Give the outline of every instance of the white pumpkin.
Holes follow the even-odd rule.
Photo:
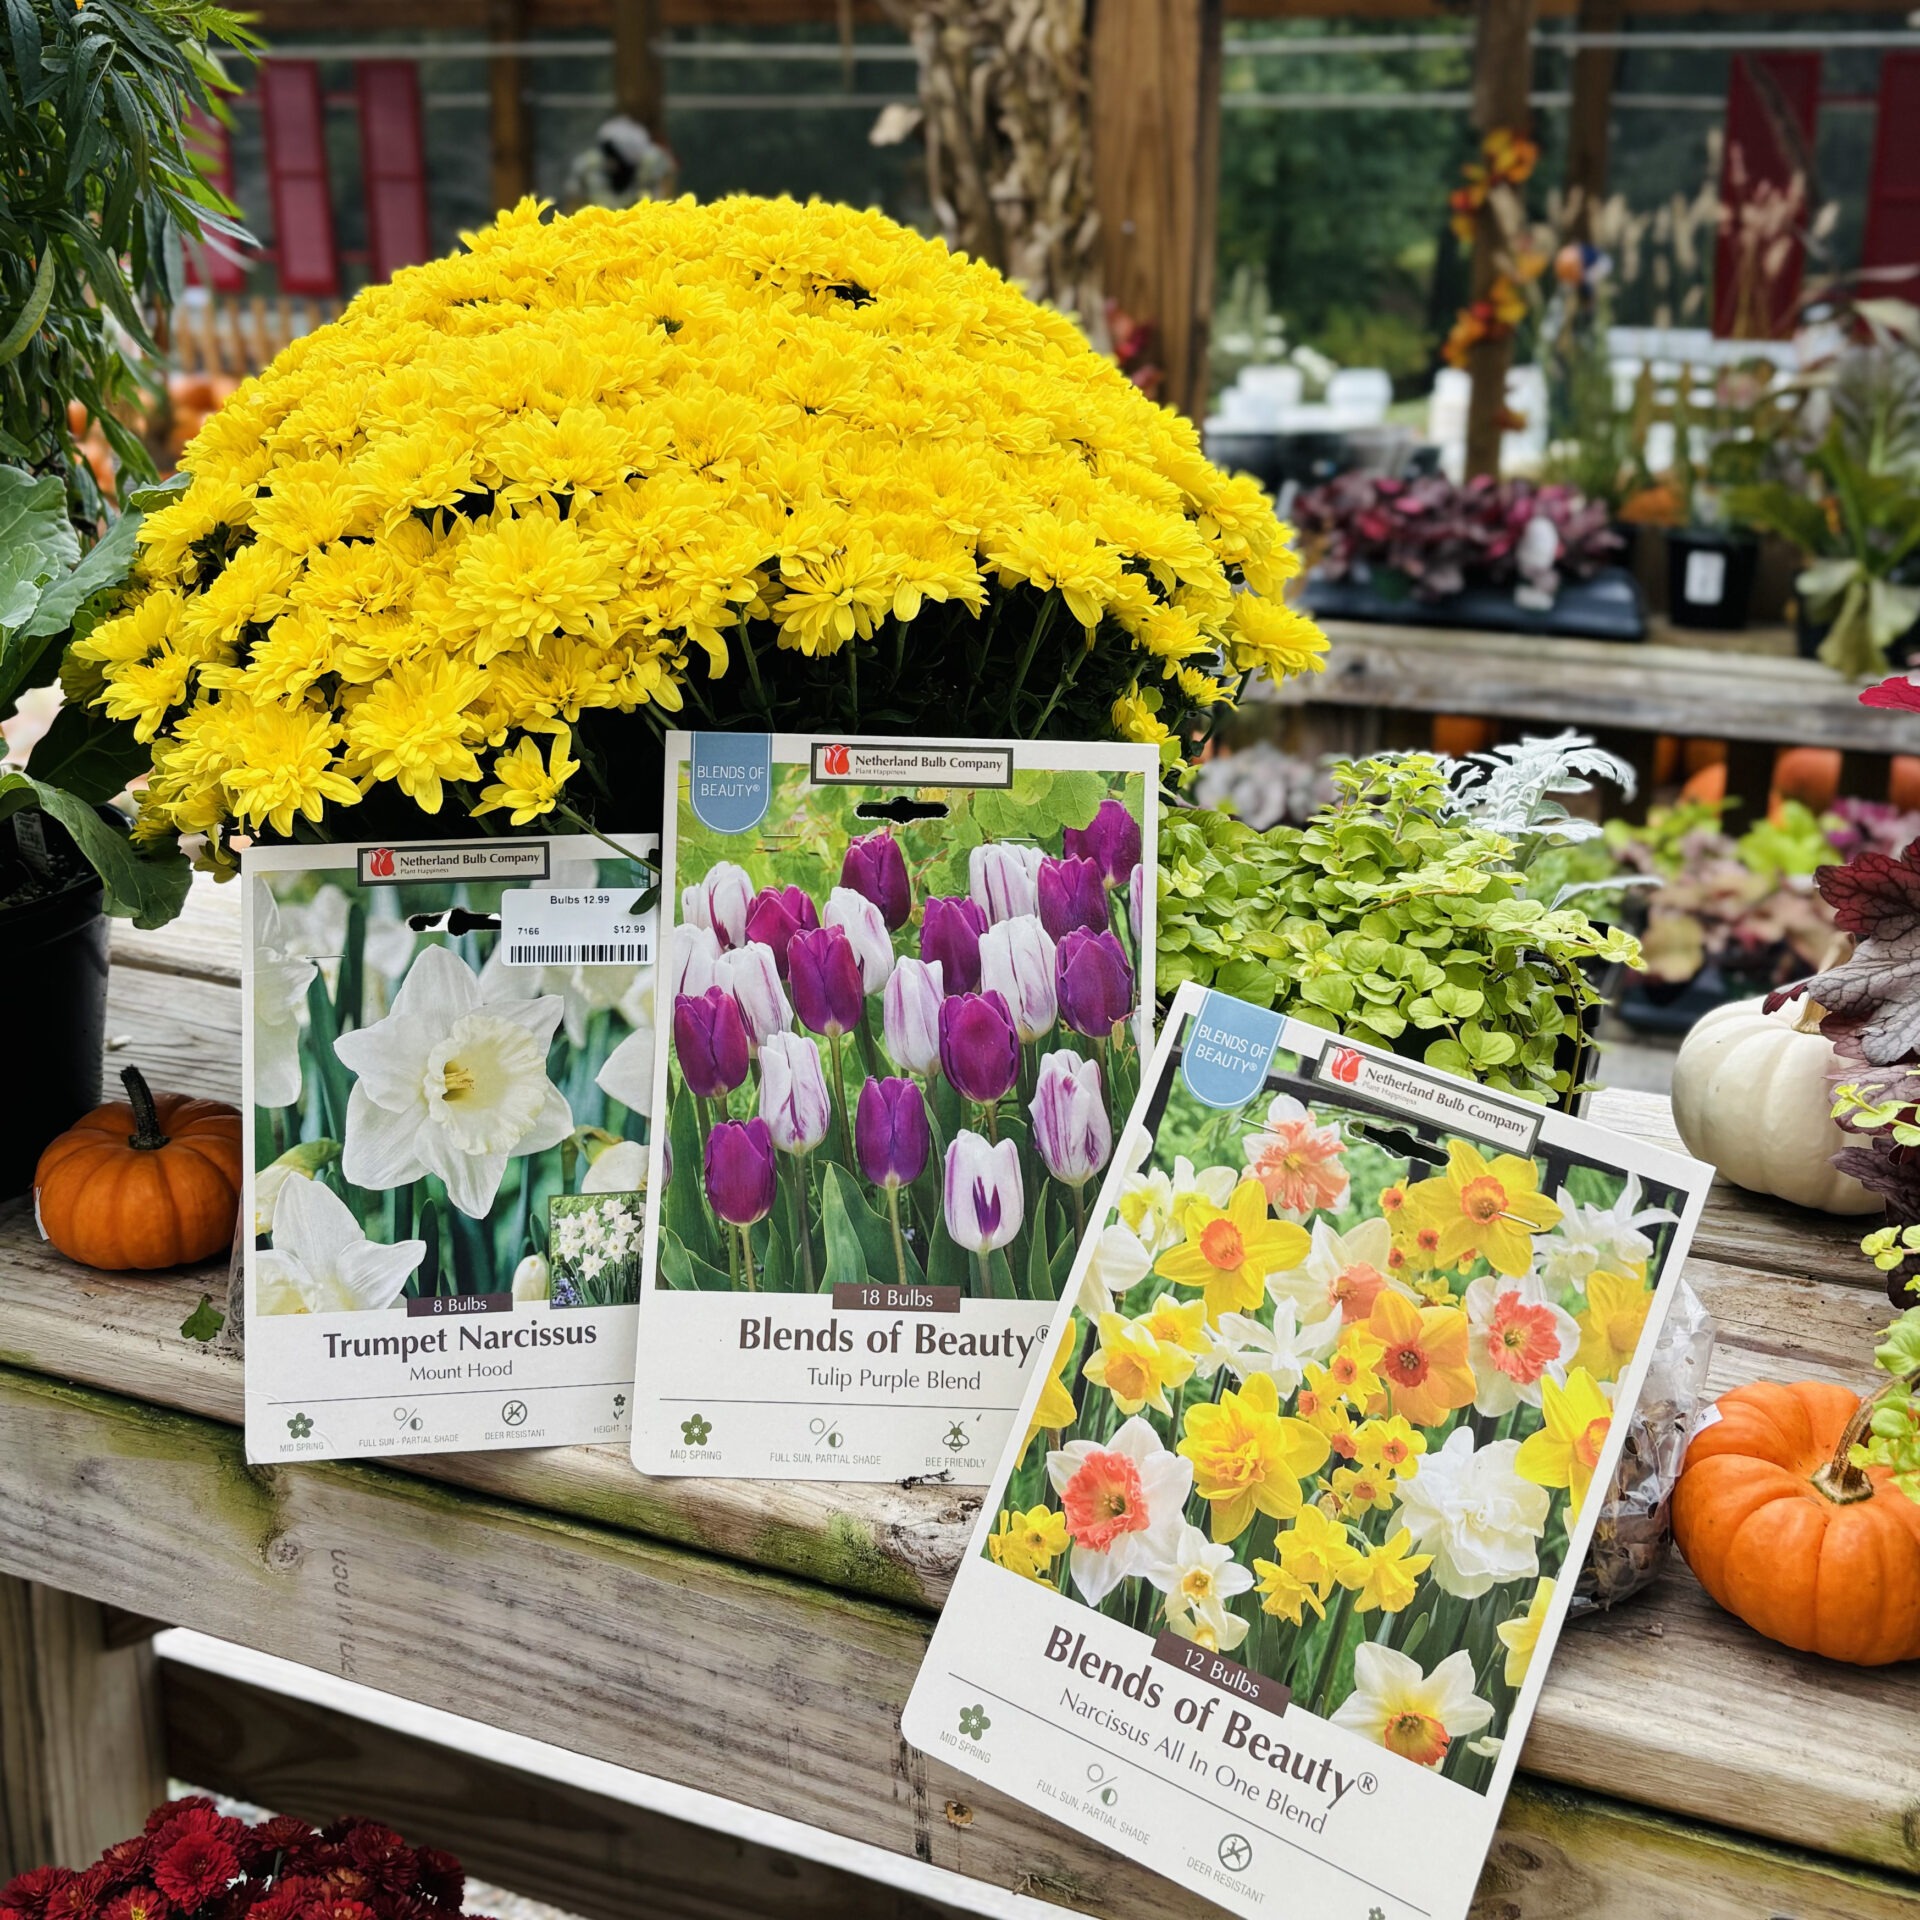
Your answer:
[[[1676,1128],[1689,1150],[1738,1186],[1836,1215],[1862,1215],[1883,1210],[1883,1200],[1831,1166],[1831,1155],[1854,1140],[1831,1119],[1833,1046],[1817,1031],[1817,1013],[1804,998],[1767,1015],[1758,997],[1718,1007],[1695,1024],[1681,1046],[1673,1071],[1672,1104]]]

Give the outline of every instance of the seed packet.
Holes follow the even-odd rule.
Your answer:
[[[877,739],[671,734],[667,754],[652,1189],[661,1199],[646,1251],[633,1457],[642,1471],[775,1478],[984,1480],[999,1451],[1071,1264],[1093,1191],[1137,1086],[1145,1029],[1141,982],[1151,982],[1157,756],[1147,746]]]
[[[618,1441],[628,1435],[652,1085],[655,839],[563,838],[251,849],[243,858],[243,1042],[250,1240],[245,1253],[247,1452],[255,1462]]]
[[[1238,1913],[1284,1920],[1464,1920],[1712,1170],[1189,984],[1178,994],[982,1516],[903,1716],[908,1741]]]

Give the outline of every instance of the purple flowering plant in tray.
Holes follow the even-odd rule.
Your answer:
[[[873,790],[811,783],[805,766],[779,765],[768,814],[751,833],[716,833],[695,817],[681,776],[672,898],[665,900],[660,1015],[668,1050],[666,1176],[660,1200],[659,1283],[676,1288],[814,1293],[844,1282],[955,1287],[970,1295],[1043,1300],[1057,1297],[1138,1081],[1143,911],[1150,911],[1153,867],[1143,855],[1144,774],[1020,767],[1006,789],[921,789],[916,817],[876,816]]]

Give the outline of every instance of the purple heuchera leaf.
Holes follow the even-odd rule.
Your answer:
[[[1571,488],[1519,480],[1502,483],[1482,475],[1458,487],[1440,474],[1405,480],[1365,474],[1345,474],[1296,497],[1290,516],[1298,530],[1322,549],[1315,568],[1328,579],[1340,579],[1358,570],[1386,569],[1405,575],[1420,600],[1441,600],[1469,583],[1504,588],[1521,578],[1521,546],[1529,523],[1545,519],[1559,538],[1551,569],[1556,573],[1583,580],[1618,555],[1622,543],[1610,529],[1604,504],[1589,502]]]
[[[1820,1030],[1842,1054],[1878,1066],[1892,1065],[1920,1048],[1920,841],[1895,858],[1875,849],[1864,850],[1846,865],[1821,869],[1816,882],[1841,928],[1860,942],[1849,960],[1811,979],[1804,990],[1828,1012]]]

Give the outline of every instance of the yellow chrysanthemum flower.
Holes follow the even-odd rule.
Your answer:
[[[495,781],[484,788],[475,814],[507,808],[511,825],[518,827],[552,811],[567,780],[581,764],[570,757],[571,733],[563,724],[557,728],[551,739],[548,760],[543,763],[537,738],[529,737],[494,760]]]
[[[338,727],[344,748],[333,785],[300,785],[296,813],[319,794],[325,815],[389,785],[425,810],[480,803],[480,749],[530,767],[515,739],[605,712],[677,714],[690,675],[728,676],[742,646],[757,666],[780,647],[818,661],[875,650],[887,676],[944,685],[972,637],[1014,603],[1044,649],[1020,675],[1031,697],[1072,670],[1109,702],[1114,733],[1164,748],[1253,665],[1277,674],[1312,669],[1325,643],[1276,597],[1300,563],[1260,488],[1209,466],[1193,424],[1152,403],[1062,315],[1034,305],[995,271],[870,211],[741,196],[702,206],[689,199],[551,218],[530,199],[464,239],[464,250],[363,290],[337,322],[300,337],[208,421],[182,458],[187,490],[143,521],[136,605],[89,640],[82,692],[152,741],[153,776],[142,802],[142,843],[202,830],[261,825],[262,781],[229,781],[266,735],[209,718],[220,703],[285,710],[289,736]]]

